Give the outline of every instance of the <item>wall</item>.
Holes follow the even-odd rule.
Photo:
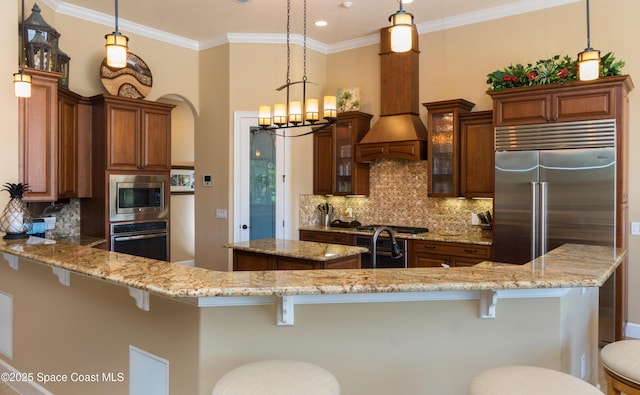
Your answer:
[[[195,254],[195,195],[172,194],[170,205],[170,227],[171,231],[170,250],[170,262],[180,262],[193,265]],[[162,99],[162,101],[176,105],[171,116],[172,127],[171,146],[171,160],[172,166],[194,166],[195,134],[195,114],[186,102],[182,101]],[[196,183],[195,189],[200,189],[202,183]]]
[[[481,228],[471,225],[471,214],[492,210],[492,199],[428,198],[428,161],[378,160],[370,165],[370,195],[366,197],[330,197],[311,195],[300,195],[300,225],[320,225],[320,216],[316,206],[326,201],[334,206],[334,215],[331,219],[340,219],[344,221],[356,220],[363,224],[384,224],[427,227],[430,232],[449,234],[456,233],[481,233]],[[348,218],[344,213],[345,208],[352,208],[353,218]]]

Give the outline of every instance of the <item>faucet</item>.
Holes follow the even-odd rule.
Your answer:
[[[372,268],[376,270],[377,250],[377,241],[380,234],[384,231],[388,233],[391,240],[391,258],[396,259],[402,257],[402,254],[396,241],[394,232],[391,228],[384,226],[376,228],[372,238]]]

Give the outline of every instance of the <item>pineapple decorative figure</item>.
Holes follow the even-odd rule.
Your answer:
[[[3,239],[19,239],[28,237],[27,232],[33,227],[33,219],[22,198],[24,194],[30,190],[28,184],[18,183],[4,183],[2,190],[9,192],[11,198],[4,210],[0,219],[0,230],[6,233]]]

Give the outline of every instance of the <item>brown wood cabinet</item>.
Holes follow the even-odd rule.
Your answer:
[[[481,197],[486,198],[492,198],[494,194],[495,165],[494,143],[493,111],[479,111],[477,112],[466,112],[460,114],[461,154],[461,173],[460,177],[461,185],[461,195],[467,198]]]
[[[98,136],[105,144],[105,166],[107,170],[130,171],[152,171],[159,172],[170,171],[171,163],[171,112],[173,105],[148,101],[105,95],[91,97],[93,105],[93,117],[94,141]]]
[[[247,251],[233,250],[233,261],[234,271],[250,271],[273,270],[310,270],[333,269],[360,269],[360,254],[327,261],[317,261],[274,255],[265,254]]]
[[[355,245],[355,236],[348,234],[344,233],[328,232],[305,230],[299,230],[299,239],[302,241],[309,241],[326,243],[346,245]]]
[[[24,197],[24,201],[55,201],[58,197],[58,138],[57,134],[58,126],[58,113],[57,109],[58,95],[58,80],[63,74],[28,69],[28,73],[32,76],[31,97],[27,98],[19,98],[19,181],[29,185],[30,191]]]
[[[91,104],[87,99],[61,86],[58,90],[58,156],[59,160],[58,171],[58,198],[84,198],[92,196],[91,179]]]
[[[508,89],[487,92],[494,99],[494,121],[496,126],[504,126],[558,122],[578,121],[582,120],[614,118],[616,113],[617,96],[616,89],[613,85],[595,85],[591,82],[576,82],[569,84],[555,86],[551,88],[543,86],[520,89]]]
[[[459,118],[461,113],[468,112],[473,108],[474,104],[463,99],[449,100],[422,104],[428,109],[428,123],[427,127],[428,133],[429,179],[429,188],[428,195],[432,197],[456,197],[460,195],[460,167],[461,163],[460,154],[460,123]]]
[[[328,128],[314,133],[314,185],[313,190],[314,194],[323,195],[369,195],[369,163],[356,163],[355,146],[369,129],[372,115],[356,111],[339,113],[337,123]]]
[[[629,132],[628,127],[628,94],[634,87],[630,76],[621,76],[601,78],[593,81],[575,82],[565,84],[508,89],[487,92],[493,98],[494,126],[513,126],[517,125],[602,119],[616,119],[616,125],[616,243],[619,248],[628,248],[628,165],[629,158],[628,147]],[[626,260],[616,268],[615,278],[616,288],[616,305],[615,309],[616,321],[615,335],[616,341],[623,338],[627,320],[627,264]]]
[[[490,260],[491,256],[491,246],[474,244],[444,242],[417,240],[409,240],[409,267],[442,267],[445,265],[451,267],[459,267],[472,266],[483,261]]]

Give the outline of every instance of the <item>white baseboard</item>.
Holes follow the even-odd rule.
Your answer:
[[[632,323],[628,322],[626,326],[625,337],[637,339],[640,339],[640,324]]]
[[[34,381],[14,381],[12,382],[5,382],[3,383],[9,386],[22,395],[54,395]],[[11,373],[15,374],[20,372],[4,361],[5,360],[0,359],[0,374],[7,373]]]

